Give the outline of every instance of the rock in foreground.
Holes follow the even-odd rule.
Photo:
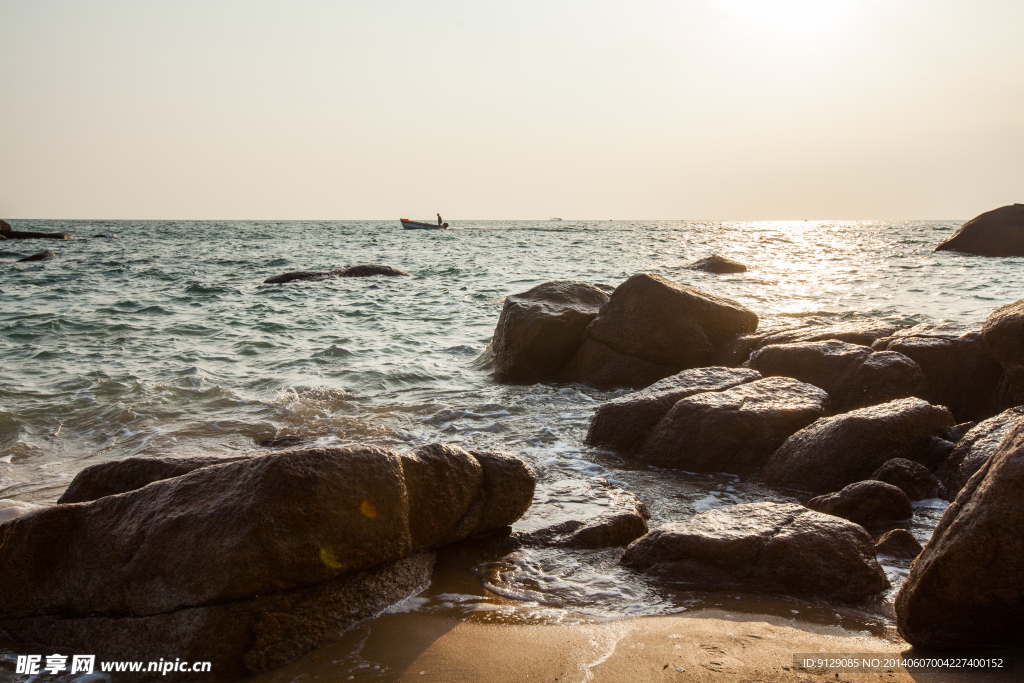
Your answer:
[[[522,383],[555,381],[582,343],[583,331],[609,300],[609,295],[593,285],[575,281],[555,281],[539,285],[525,292],[506,297],[492,340],[496,380],[501,382]]]
[[[916,559],[896,599],[897,624],[900,635],[916,647],[939,650],[979,649],[1007,645],[1019,646],[1024,640],[1024,427],[1017,425],[946,510],[923,551]]]
[[[904,458],[918,462],[931,458],[934,439],[955,422],[946,407],[931,405],[919,399],[907,398],[818,420],[792,436],[774,453],[761,474],[769,484],[818,493],[837,491],[852,483],[867,479],[886,461],[895,458]]]
[[[585,443],[621,451],[632,452],[638,451],[653,428],[678,401],[696,394],[709,391],[720,391],[762,378],[756,370],[743,368],[707,367],[687,370],[663,379],[640,391],[628,394],[604,403],[596,410],[585,439]]]
[[[889,584],[884,572],[877,562],[872,538],[862,527],[837,517],[817,513],[799,505],[764,502],[736,505],[699,514],[683,522],[663,525],[631,544],[622,559],[623,564],[663,580],[680,583],[697,590],[738,589],[755,592],[815,595],[850,602],[860,602],[887,588]]]
[[[758,323],[757,316],[738,302],[674,282],[658,275],[639,274],[631,277],[615,289],[609,301],[585,329],[582,343],[566,370],[567,378],[601,388],[624,387],[643,388],[658,380],[686,369],[711,365],[714,355],[738,335],[755,331]]]
[[[772,377],[738,385],[722,391],[699,393],[678,401],[652,431],[640,450],[640,457],[653,464],[698,472],[719,472],[746,474],[756,471],[788,437],[825,414],[828,407],[828,396],[823,390],[790,378]]]
[[[985,256],[1024,256],[1024,205],[1015,203],[983,213],[962,225],[955,233],[937,246],[935,251],[952,251]]]
[[[513,523],[531,504],[535,478],[529,468],[515,456],[431,445],[401,455],[385,448],[356,447],[297,450],[206,466],[123,493],[80,503],[59,505],[0,524],[0,630],[16,642],[79,647],[108,659],[135,659],[173,643],[186,645],[172,653],[185,659],[211,659],[216,675],[229,677],[285,663],[339,635],[355,619],[372,615],[425,583],[431,563],[430,549]]]

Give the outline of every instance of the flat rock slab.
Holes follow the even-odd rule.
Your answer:
[[[866,528],[877,528],[912,517],[913,509],[910,499],[900,488],[887,483],[875,480],[865,480],[845,487],[840,491],[813,498],[807,503],[807,507],[813,510],[849,520]]]
[[[685,369],[710,365],[715,353],[738,335],[753,332],[759,323],[756,314],[735,301],[674,282],[658,275],[642,273],[631,277],[616,288],[609,301],[585,329],[582,343],[566,370],[566,378],[601,388],[625,387],[642,388]]]
[[[935,406],[916,398],[907,398],[820,419],[790,437],[771,457],[761,473],[766,482],[772,485],[820,493],[837,491],[850,484],[867,479],[887,460],[901,458],[917,461],[930,457],[933,446],[932,440],[955,423],[953,417],[945,407]]]
[[[824,389],[831,399],[831,410],[838,413],[916,395],[921,395],[925,387],[925,377],[918,364],[904,355],[890,351],[874,352],[868,347],[835,340],[828,341],[776,344],[763,347],[751,355],[747,364],[765,376],[784,376],[791,377]]]
[[[389,266],[373,265],[360,265],[347,268],[325,271],[293,271],[266,279],[263,284],[281,284],[296,281],[303,281],[329,279],[343,277],[397,276],[409,276],[407,273]]]
[[[1016,425],[993,454],[970,480],[944,513],[925,548],[915,561],[896,599],[897,624],[900,635],[916,647],[938,650],[958,650],[1020,644],[1024,635],[1024,467],[1024,426]]]
[[[517,383],[556,381],[582,342],[583,331],[609,300],[609,295],[596,286],[576,281],[554,281],[541,284],[525,292],[506,297],[492,340],[495,379],[500,382]]]
[[[653,428],[679,400],[707,391],[720,391],[761,378],[761,374],[755,370],[744,368],[707,367],[687,370],[663,379],[640,391],[628,394],[607,402],[598,407],[590,424],[584,443],[620,451],[633,452],[639,450]]]
[[[986,256],[1024,256],[1024,205],[1015,203],[983,213],[962,225],[955,233],[937,246],[935,251],[955,251],[963,253]]]
[[[876,560],[872,538],[862,527],[840,518],[815,512],[799,505],[763,502],[737,505],[702,513],[682,522],[662,525],[631,544],[622,559],[623,564],[660,579],[682,584],[696,590],[740,589],[754,592],[814,595],[850,602],[862,601],[888,588],[889,582]]]
[[[738,474],[748,474],[758,470],[787,438],[825,414],[828,408],[828,396],[822,389],[789,378],[772,377],[738,385],[722,391],[699,393],[678,401],[651,432],[640,451],[640,457],[649,463],[697,472],[724,472]]]

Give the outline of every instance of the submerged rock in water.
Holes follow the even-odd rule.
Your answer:
[[[249,456],[227,457],[170,457],[137,456],[90,466],[79,472],[56,503],[61,504],[85,502],[138,489],[150,483],[176,477],[201,468],[244,459]]]
[[[50,251],[43,251],[17,260],[17,262],[33,262],[53,259],[59,256],[57,253]]]
[[[772,456],[762,471],[762,476],[769,484],[820,493],[836,491],[850,484],[866,479],[884,463],[892,458],[905,458],[915,461],[931,459],[934,447],[933,440],[955,421],[946,407],[931,405],[920,399],[908,398],[820,419],[790,437]]]
[[[431,444],[400,455],[386,448],[354,447],[295,450],[212,465],[88,502],[59,505],[14,519],[0,527],[0,628],[18,643],[37,642],[51,647],[72,642],[107,659],[124,658],[129,643],[139,651],[153,651],[154,641],[195,644],[196,650],[175,652],[185,659],[209,659],[226,671],[257,670],[289,661],[335,636],[355,619],[369,616],[423,584],[429,574],[430,557],[418,560],[409,556],[489,530],[504,529],[522,515],[531,502],[535,478],[529,467],[515,456]],[[379,585],[363,596],[358,585]],[[239,624],[220,632],[226,621]],[[119,479],[108,471],[107,482]]]
[[[980,327],[967,327],[952,322],[938,325],[924,324],[901,330],[891,336],[878,339],[871,347],[876,350],[896,351],[912,359],[921,367],[927,382],[924,392],[917,395],[931,403],[948,407],[959,421],[986,419],[1008,407],[1002,395],[1001,387],[1004,381],[1004,372],[983,339]]]
[[[808,501],[807,507],[816,511],[844,518],[868,528],[877,528],[892,522],[908,519],[913,515],[913,508],[910,500],[900,488],[887,483],[875,480],[866,480],[846,486],[840,491],[817,497]]]
[[[749,269],[743,264],[716,254],[697,261],[688,265],[687,267],[694,270],[698,270],[715,274],[725,274],[746,272]]]
[[[868,347],[834,340],[770,345],[753,352],[747,364],[767,376],[784,376],[791,377],[824,389],[831,399],[831,410],[838,413],[921,394],[924,389],[925,379],[920,367],[910,358],[895,352],[874,352]]]
[[[264,284],[279,284],[297,281],[317,280],[344,277],[398,276],[409,276],[407,273],[389,266],[377,265],[360,265],[347,268],[338,269],[327,271],[292,271],[264,280]]]
[[[874,472],[871,479],[888,483],[902,490],[911,501],[936,498],[943,494],[942,486],[938,480],[927,467],[919,463],[903,458],[895,458],[887,461]]]
[[[1015,203],[983,213],[965,223],[951,236],[938,245],[934,251],[951,251],[986,256],[1024,256],[1024,205]]]
[[[883,534],[875,543],[876,554],[903,560],[914,559],[922,550],[922,546],[910,531],[903,529],[893,529]]]
[[[935,474],[945,487],[949,498],[953,499],[972,477],[996,451],[1001,443],[1014,428],[1024,423],[1024,406],[1018,406],[980,423],[968,431],[957,443],[954,449],[938,469]]]
[[[514,383],[529,383],[555,380],[580,346],[584,330],[609,300],[609,295],[597,287],[579,281],[555,281],[541,284],[527,291],[506,297],[493,337],[494,373],[496,381]]]
[[[585,443],[621,451],[638,451],[654,427],[678,401],[698,393],[710,391],[720,391],[761,378],[761,374],[755,370],[743,368],[707,367],[686,370],[661,380],[640,391],[631,393],[609,401],[599,406],[591,420]]]
[[[699,393],[678,401],[666,415],[653,429],[640,450],[640,457],[650,463],[697,472],[723,472],[746,475],[757,470],[788,437],[825,414],[828,407],[828,395],[821,389],[790,378],[772,377],[738,385],[722,391]]]
[[[73,235],[61,232],[53,232],[49,233],[30,231],[16,231],[13,230],[4,232],[4,236],[8,239],[73,239]]]
[[[814,512],[800,505],[762,502],[737,505],[699,514],[683,522],[662,525],[631,544],[622,559],[623,564],[663,580],[679,583],[696,590],[739,589],[756,592],[815,595],[851,602],[862,601],[886,589],[890,585],[877,561],[871,536],[860,526],[837,517]]]
[[[944,513],[925,548],[915,561],[896,599],[897,626],[901,636],[915,647],[940,650],[959,650],[1021,644],[1024,633],[1024,426],[1016,425]]]
[[[1019,403],[1024,402],[1024,299],[999,308],[990,314],[981,330],[981,334],[988,349],[1005,372],[1013,402]]]
[[[685,369],[710,365],[715,354],[738,335],[755,331],[758,323],[757,316],[738,302],[674,282],[658,275],[637,274],[618,286],[608,302],[584,331],[582,343],[566,370],[566,378],[601,388],[622,387],[640,388]]]
[[[591,483],[586,498],[600,499],[603,504],[599,513],[591,517],[571,519],[528,532],[515,532],[512,540],[525,545],[541,545],[583,549],[625,546],[648,531],[647,521],[650,517],[647,507],[636,495],[620,487],[613,485],[604,480],[598,480]]]

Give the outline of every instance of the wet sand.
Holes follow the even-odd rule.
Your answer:
[[[353,629],[341,641],[313,653],[291,665],[252,679],[264,683],[301,680],[346,681],[549,681],[563,683],[590,681],[915,681],[923,683],[1018,680],[1012,671],[1000,674],[895,670],[878,672],[842,672],[796,669],[793,653],[883,653],[895,656],[910,649],[904,641],[886,639],[793,620],[741,616],[714,609],[691,616],[646,617],[575,625],[500,624],[421,614],[388,614]]]

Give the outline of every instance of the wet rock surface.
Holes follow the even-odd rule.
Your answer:
[[[873,473],[871,479],[888,483],[902,490],[911,501],[930,499],[939,497],[944,493],[943,488],[938,480],[927,467],[919,463],[903,458],[895,458],[887,461]]]
[[[95,646],[96,654],[114,658],[129,641],[141,651],[176,642],[196,644],[196,652],[179,652],[183,657],[221,662],[227,670],[276,666],[317,646],[355,620],[377,612],[425,583],[433,557],[410,558],[433,548],[493,530],[505,529],[525,512],[532,499],[536,476],[517,456],[433,444],[400,454],[386,448],[346,447],[295,450],[210,465],[124,492],[81,503],[58,505],[16,518],[0,526],[0,627],[18,643],[38,642],[68,645],[71,634]],[[82,479],[120,489],[139,483],[139,459],[132,458],[123,477],[109,470]]]
[[[729,259],[720,255],[715,254],[694,262],[686,266],[690,269],[716,274],[726,274],[746,272],[749,269],[743,264],[734,260]]]
[[[753,352],[747,364],[765,376],[784,376],[791,377],[824,389],[831,399],[831,411],[838,413],[920,394],[924,391],[925,379],[919,366],[905,355],[892,352],[874,352],[868,347],[835,340],[770,345]]]
[[[586,444],[629,452],[638,451],[653,428],[679,400],[707,391],[720,391],[762,378],[756,370],[743,368],[707,367],[687,370],[661,380],[642,390],[625,395],[604,403],[598,407],[591,421],[585,440]]]
[[[85,502],[138,489],[150,483],[179,476],[201,468],[239,460],[245,457],[181,457],[177,458],[137,456],[128,459],[104,463],[87,467],[79,472],[56,503],[63,504]]]
[[[872,346],[875,350],[885,350],[898,352],[914,360],[921,368],[927,381],[924,392],[918,395],[931,403],[947,406],[959,421],[985,419],[1008,407],[1003,393],[1004,372],[982,337],[980,326],[969,327],[953,323],[923,324],[901,330],[891,336],[878,339]]]
[[[903,529],[893,529],[884,533],[875,543],[876,554],[906,560],[914,559],[922,550],[922,546],[910,531]]]
[[[1016,426],[1024,424],[1024,406],[1019,406],[1008,410],[977,425],[966,432],[946,459],[936,471],[936,476],[944,486],[950,499],[954,498],[969,480],[997,450],[1000,444]]]
[[[583,342],[566,369],[566,378],[600,388],[628,387],[643,388],[658,380],[686,369],[710,365],[714,354],[739,335],[755,331],[758,323],[757,316],[738,302],[674,282],[658,275],[637,274],[618,286],[608,302],[584,331]]]
[[[1024,631],[1024,471],[1024,427],[1016,424],[1006,438],[945,511],[930,540],[915,561],[896,599],[897,626],[901,636],[916,647],[939,650],[959,650],[1020,644]]]
[[[1024,204],[1011,204],[983,213],[965,223],[951,236],[938,245],[934,251],[955,251],[963,253],[986,256],[1024,256]]]
[[[263,284],[281,284],[296,281],[306,281],[346,277],[395,276],[409,276],[405,272],[389,266],[379,265],[359,265],[348,268],[337,269],[328,271],[293,271],[265,279]]]
[[[652,431],[640,450],[640,457],[649,463],[697,472],[724,472],[738,474],[748,474],[757,470],[788,437],[826,413],[828,406],[828,396],[823,390],[790,378],[772,377],[738,385],[722,391],[699,393],[678,401]]]
[[[908,398],[820,419],[792,436],[772,455],[761,474],[768,484],[819,493],[837,491],[852,483],[865,480],[885,462],[896,457],[917,461],[933,457],[933,438],[955,423],[946,407],[931,405],[920,399]]]
[[[597,287],[578,281],[558,281],[541,284],[525,292],[507,297],[494,333],[492,345],[494,355],[495,379],[502,382],[529,383],[555,380],[580,346],[584,330],[609,300],[609,295]]]
[[[1007,379],[1012,400],[1017,403],[1024,402],[1024,299],[997,309],[989,316],[981,330],[981,334],[988,349],[1004,370]]]
[[[623,564],[656,578],[700,590],[739,589],[757,592],[814,595],[850,602],[863,601],[888,587],[889,583],[877,562],[872,538],[862,527],[837,517],[814,512],[800,505],[763,502],[737,505],[705,512],[682,522],[662,525],[631,544],[622,559]]]
[[[875,480],[865,480],[845,487],[840,491],[813,498],[807,502],[807,507],[816,511],[850,520],[867,528],[879,528],[893,522],[910,518],[913,513],[913,508],[910,500],[902,490],[890,484]]]
[[[581,492],[580,498],[588,499],[589,505],[602,504],[602,512],[589,517],[569,519],[531,531],[519,531],[514,533],[512,538],[517,544],[551,546],[584,549],[625,546],[648,531],[649,512],[645,504],[631,492],[601,479],[591,483],[587,492]]]

